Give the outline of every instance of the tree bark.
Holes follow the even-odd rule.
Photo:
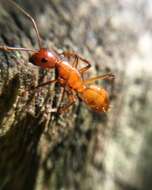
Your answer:
[[[129,85],[133,85],[136,80],[140,81],[141,77],[137,78],[137,74],[134,78],[129,78],[126,73],[128,61],[137,50],[139,34],[134,27],[130,27],[130,23],[123,23],[121,19],[117,18],[117,14],[121,14],[121,3],[114,0],[105,1],[95,0],[82,1],[66,0],[58,0],[34,1],[26,0],[18,3],[33,16],[37,23],[43,40],[44,47],[50,48],[54,48],[58,51],[68,49],[75,51],[91,61],[92,67],[86,76],[87,77],[111,71],[116,75],[115,85],[108,83],[98,83],[99,86],[103,86],[108,90],[111,97],[112,110],[107,114],[102,113],[98,114],[93,112],[82,102],[78,101],[75,105],[62,115],[52,112],[52,108],[56,108],[60,97],[61,87],[54,85],[49,85],[32,92],[31,87],[55,77],[55,71],[43,70],[29,63],[28,61],[30,54],[26,53],[0,51],[0,154],[0,189],[8,190],[13,189],[17,190],[32,189],[40,190],[43,189],[76,189],[89,190],[108,189],[107,182],[109,178],[113,181],[113,187],[121,189],[139,189],[146,186],[143,176],[143,183],[139,184],[139,180],[138,175],[133,184],[130,178],[122,177],[117,171],[115,176],[114,172],[111,168],[110,161],[110,151],[115,151],[115,140],[122,140],[123,138],[119,138],[119,134],[124,135],[125,131],[122,131],[123,124],[128,131],[127,125],[127,121],[131,121],[130,117],[139,119],[141,113],[133,113],[133,116],[126,116],[126,122],[123,118],[125,114],[125,109],[132,110],[127,101],[134,101],[134,95],[129,93]],[[23,14],[9,3],[0,0],[0,44],[19,47],[37,48],[36,36],[31,23]],[[142,100],[135,97],[139,106],[148,106],[147,95],[149,91],[148,81],[150,76],[147,76],[139,86],[140,90],[146,93],[141,95]],[[142,118],[148,125],[151,123],[146,120],[147,114]],[[116,146],[118,151],[121,143]],[[143,126],[138,122],[139,128]],[[140,25],[136,25],[140,31]],[[144,171],[147,166],[140,170]],[[138,134],[136,129],[134,135]],[[119,168],[119,163],[115,169]],[[127,170],[127,175],[131,170]],[[114,148],[111,150],[110,145]],[[144,90],[144,86],[148,91]]]

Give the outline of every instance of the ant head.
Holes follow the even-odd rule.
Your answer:
[[[38,52],[34,53],[29,59],[29,61],[33,64],[41,67],[42,68],[54,68],[57,60],[57,57],[54,52],[50,51],[46,50],[48,49],[41,48]]]
[[[8,50],[13,51],[13,50],[18,51],[34,51],[33,55],[30,57],[29,61],[35,65],[40,66],[42,68],[54,68],[57,61],[57,54],[55,52],[46,50],[47,49],[42,48],[41,40],[38,28],[36,23],[32,16],[25,11],[25,10],[12,0],[9,0],[10,4],[11,3],[27,17],[31,22],[33,26],[36,33],[36,35],[38,43],[40,50],[37,52],[34,50],[26,48],[21,48],[7,47],[7,48],[0,46],[0,49]]]

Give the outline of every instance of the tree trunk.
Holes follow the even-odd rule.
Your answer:
[[[0,189],[5,190],[9,190],[13,189],[17,190],[32,189],[40,190],[47,189],[56,190],[60,189],[73,190],[127,189],[151,189],[152,185],[150,181],[151,175],[151,153],[149,156],[151,133],[150,126],[152,122],[148,118],[151,113],[150,98],[151,93],[150,88],[151,76],[148,71],[143,68],[146,74],[142,73],[142,69],[138,70],[132,66],[137,62],[137,66],[139,69],[139,46],[143,36],[142,31],[148,26],[149,16],[144,14],[147,9],[142,5],[147,5],[144,0],[137,4],[133,3],[127,4],[114,0],[83,0],[63,0],[29,1],[18,1],[18,3],[33,16],[37,23],[43,40],[44,47],[50,48],[54,48],[59,51],[67,49],[77,52],[90,61],[92,66],[85,78],[110,71],[117,77],[114,85],[107,82],[97,84],[100,86],[104,86],[110,94],[112,107],[110,112],[106,114],[102,113],[98,114],[93,112],[80,100],[64,114],[59,115],[52,110],[58,106],[60,97],[61,87],[56,85],[49,85],[37,90],[31,90],[31,87],[51,79],[55,77],[55,71],[45,70],[32,65],[28,61],[30,54],[26,53],[0,51],[0,167]],[[36,36],[31,23],[23,14],[7,1],[0,0],[0,44],[4,44],[10,46],[20,47],[37,48]],[[138,13],[138,9],[143,11],[143,17]],[[132,13],[130,21],[126,15]],[[139,23],[144,21],[144,26]],[[143,137],[147,137],[145,141]]]

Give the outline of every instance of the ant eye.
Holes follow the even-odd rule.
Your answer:
[[[48,60],[44,58],[42,58],[41,61],[41,63],[47,63]]]
[[[29,62],[30,62],[34,64],[34,59],[35,58],[31,57],[29,58]]]

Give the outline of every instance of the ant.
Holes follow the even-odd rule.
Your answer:
[[[58,53],[57,51],[53,49],[49,50],[44,48],[42,48],[40,34],[36,23],[32,16],[28,14],[25,10],[18,5],[18,4],[11,0],[8,0],[18,9],[32,22],[36,35],[39,47],[39,50],[35,50],[26,48],[16,47],[9,47],[4,45],[0,45],[0,50],[7,51],[29,51],[33,52],[28,61],[35,65],[45,69],[47,68],[50,69],[54,68],[57,72],[57,78],[53,80],[48,81],[39,85],[35,88],[41,87],[53,83],[59,83],[63,88],[61,99],[62,102],[66,91],[69,100],[68,104],[58,108],[57,111],[59,113],[64,113],[71,105],[75,103],[77,96],[88,105],[93,111],[100,112],[106,112],[109,107],[109,99],[108,92],[104,88],[100,88],[95,85],[88,86],[97,80],[114,80],[114,75],[110,73],[101,76],[97,76],[86,80],[84,80],[83,75],[91,66],[90,62],[74,52],[66,51],[62,53]],[[78,70],[78,65],[80,61],[87,65]],[[70,65],[68,60],[73,57],[73,63]]]

